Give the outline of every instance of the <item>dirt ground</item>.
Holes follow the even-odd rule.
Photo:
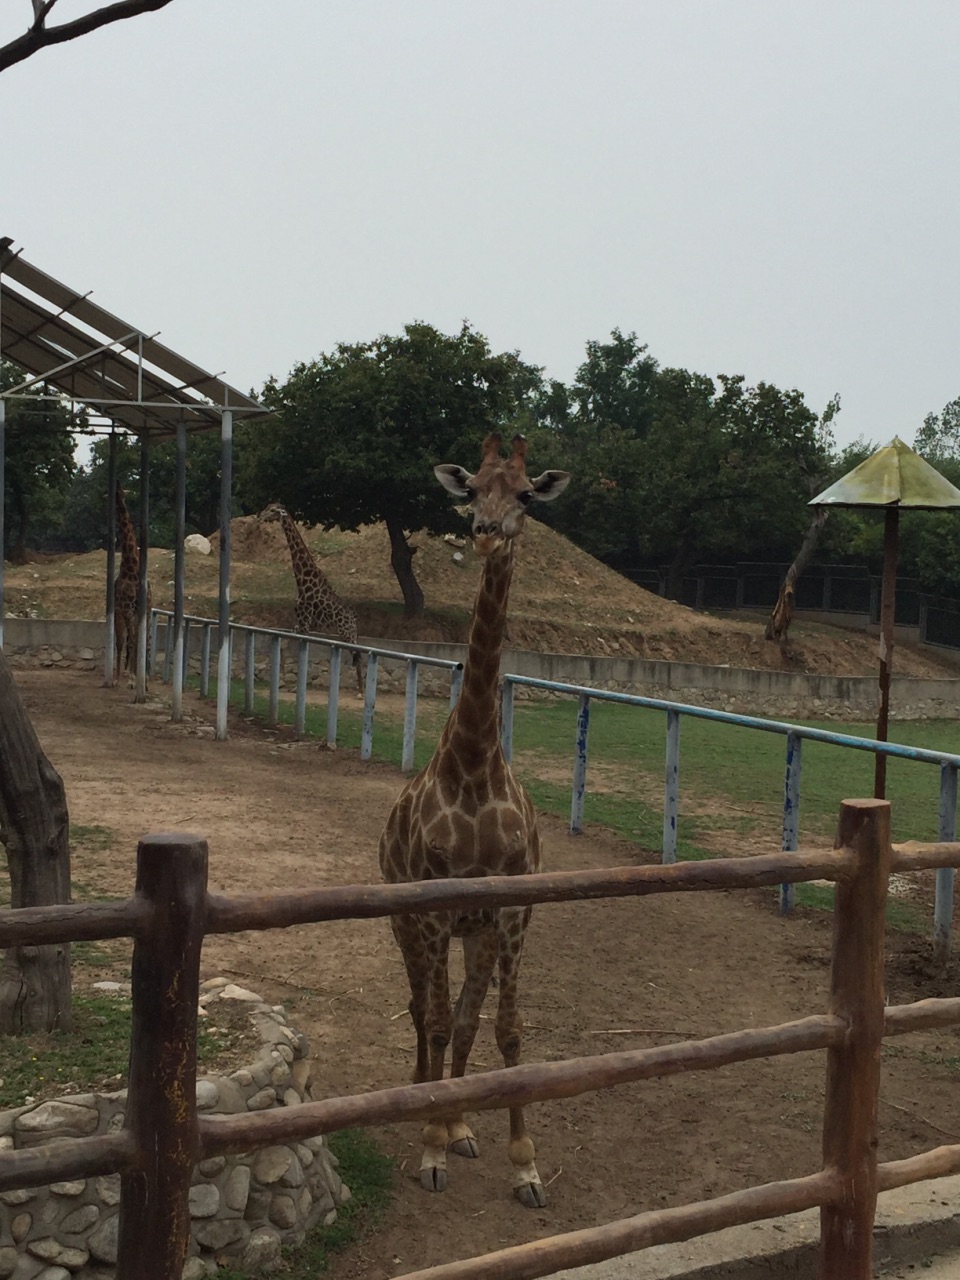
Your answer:
[[[334,1262],[333,1280],[379,1279],[526,1240],[817,1169],[825,1065],[822,1054],[804,1054],[625,1087],[529,1108],[527,1118],[549,1199],[545,1210],[525,1210],[511,1196],[505,1117],[491,1112],[475,1117],[482,1155],[475,1163],[453,1158],[447,1193],[431,1196],[418,1186],[419,1125],[386,1126],[375,1135],[398,1165],[398,1193],[383,1228]],[[226,744],[211,740],[209,707],[190,703],[188,721],[173,726],[161,697],[137,707],[127,689],[104,690],[95,674],[32,669],[15,673],[44,750],[64,777],[73,827],[108,829],[111,839],[78,844],[72,874],[87,895],[124,895],[132,890],[136,841],[147,831],[199,831],[210,841],[210,888],[234,892],[377,880],[376,839],[403,779],[393,766],[361,763],[355,753],[281,741],[277,736],[239,722]],[[521,978],[526,1062],[653,1045],[784,1021],[826,1009],[830,924],[827,915],[802,911],[786,922],[776,915],[772,893],[660,895],[646,900],[542,906],[534,911]],[[203,975],[225,974],[282,1001],[310,1040],[316,1065],[315,1097],[405,1084],[411,1074],[413,1041],[403,969],[386,921],[362,921],[207,939]],[[949,1031],[894,1040],[885,1048],[880,1158],[895,1158],[960,1138],[957,1076],[960,1035]],[[541,817],[549,869],[595,868],[644,860],[637,847],[599,828],[571,838],[560,819]],[[887,993],[892,1003],[957,992],[960,964],[933,974],[922,941],[891,934]],[[490,1020],[483,1021],[472,1061],[474,1068],[499,1066]]]

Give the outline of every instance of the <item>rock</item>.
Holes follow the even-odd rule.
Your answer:
[[[84,1233],[99,1219],[100,1211],[96,1205],[89,1204],[81,1207],[64,1217],[59,1226],[59,1231],[75,1234]]]
[[[251,1175],[250,1166],[243,1164],[238,1164],[231,1172],[224,1183],[222,1190],[222,1197],[227,1207],[242,1214],[246,1210],[249,1195]]]
[[[42,1103],[19,1116],[16,1122],[16,1128],[22,1139],[28,1139],[27,1145],[57,1137],[84,1137],[95,1133],[99,1124],[99,1114],[94,1108],[61,1101],[51,1101]]]
[[[62,1247],[56,1239],[49,1237],[30,1242],[27,1247],[28,1252],[44,1261],[51,1262],[57,1261],[62,1251]]]
[[[199,1171],[204,1177],[211,1178],[215,1177],[221,1173],[226,1167],[226,1157],[218,1156],[200,1162],[197,1167]]]
[[[218,1105],[219,1093],[217,1085],[212,1080],[202,1079],[196,1082],[196,1103],[198,1110],[210,1110]]]
[[[243,1113],[247,1108],[246,1096],[234,1079],[227,1077],[219,1077],[217,1081],[218,1095],[217,1111],[222,1114],[236,1114]]]
[[[274,1196],[270,1209],[270,1220],[278,1227],[282,1229],[289,1229],[295,1226],[298,1220],[297,1207],[292,1197],[285,1195]]]
[[[98,1225],[87,1239],[91,1255],[99,1261],[112,1264],[117,1262],[119,1214],[113,1214]]]
[[[288,1167],[279,1180],[282,1186],[294,1188],[302,1186],[304,1181],[304,1172],[296,1155],[291,1151],[291,1159]]]
[[[291,1106],[300,1105],[302,1100],[300,1094],[294,1088],[289,1088],[284,1092],[282,1101],[285,1106]]]
[[[191,1218],[211,1218],[216,1215],[220,1206],[220,1193],[215,1185],[208,1183],[204,1183],[191,1186],[188,1196],[188,1201]]]
[[[17,1264],[19,1255],[17,1250],[11,1247],[0,1248],[0,1278],[4,1280],[12,1274]]]
[[[206,1263],[201,1257],[194,1257],[187,1260],[183,1267],[181,1274],[181,1280],[202,1280],[210,1274]]]
[[[31,1229],[32,1223],[32,1218],[31,1214],[25,1212],[15,1215],[11,1222],[10,1229],[11,1235],[15,1243],[21,1243]],[[0,1269],[0,1275],[4,1274]]]
[[[246,1002],[261,1003],[261,997],[257,994],[234,984],[229,984],[221,989],[220,996],[223,999],[232,999]]]
[[[215,1251],[221,1249],[242,1239],[248,1230],[242,1221],[236,1219],[211,1221],[198,1228],[195,1233],[196,1240],[202,1246]]]
[[[119,1204],[121,1179],[119,1174],[113,1174],[95,1178],[95,1186],[97,1194],[105,1205],[114,1206]]]
[[[254,1271],[263,1271],[272,1270],[277,1267],[281,1259],[281,1242],[278,1232],[269,1227],[261,1227],[252,1232],[250,1238],[241,1258],[242,1268]]]
[[[0,1201],[7,1205],[12,1206],[23,1204],[30,1200],[35,1193],[32,1189],[20,1189],[7,1192],[0,1193]]]
[[[271,1087],[263,1088],[247,1099],[246,1108],[251,1111],[263,1110],[273,1107],[276,1102],[276,1091]]]
[[[82,1180],[59,1182],[50,1184],[50,1189],[53,1194],[69,1197],[74,1197],[82,1194],[86,1187],[86,1182]]]
[[[202,535],[197,533],[193,533],[186,536],[184,540],[184,548],[187,552],[209,556],[212,552],[212,545],[209,539]]]
[[[287,1171],[294,1159],[293,1152],[284,1146],[273,1146],[261,1150],[254,1159],[252,1171],[254,1177],[261,1185],[269,1185],[279,1181]]]

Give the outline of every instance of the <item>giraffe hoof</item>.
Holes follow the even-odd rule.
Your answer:
[[[448,1149],[459,1156],[466,1158],[474,1159],[478,1158],[480,1153],[479,1144],[474,1136],[470,1135],[458,1139],[450,1143]]]
[[[421,1167],[420,1174],[421,1187],[430,1192],[441,1192],[447,1189],[447,1173],[445,1168],[435,1166]]]
[[[546,1204],[546,1197],[544,1188],[541,1182],[524,1182],[514,1187],[514,1192],[519,1201],[527,1208],[543,1208]]]

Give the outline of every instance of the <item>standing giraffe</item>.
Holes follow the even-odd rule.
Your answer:
[[[124,669],[135,674],[137,663],[137,642],[139,626],[139,611],[138,607],[140,554],[138,538],[126,506],[122,487],[117,483],[115,496],[116,502],[117,529],[121,555],[120,569],[115,581],[114,607],[115,655],[115,682],[119,680],[122,656]],[[146,609],[149,615],[152,601],[148,581]],[[147,665],[149,668],[149,634],[147,648]]]
[[[358,642],[357,616],[353,609],[339,597],[304,541],[293,519],[279,502],[267,506],[259,515],[260,520],[268,522],[280,522],[288,544],[298,593],[295,610],[295,630],[300,633],[337,637],[348,644],[356,646]],[[361,698],[364,691],[360,650],[354,647],[352,658]]]
[[[482,577],[473,611],[461,690],[430,763],[403,788],[380,838],[379,859],[384,881],[401,882],[440,878],[533,873],[540,869],[541,844],[532,803],[504,757],[500,742],[499,673],[515,547],[530,501],[553,501],[570,481],[567,472],[547,471],[533,480],[525,472],[526,440],[515,435],[510,459],[500,457],[501,436],[491,433],[484,442],[481,467],[474,476],[458,465],[436,466],[437,479],[471,508],[473,546],[483,559]],[[499,964],[499,998],[495,1027],[497,1044],[507,1067],[519,1062],[522,1024],[517,1005],[517,980],[525,931],[531,915],[529,906],[393,916],[390,921],[404,960],[411,991],[410,1011],[418,1037],[414,1082],[442,1079],[447,1045],[452,1040],[451,1077],[463,1076],[479,1024],[480,1010],[495,968]],[[434,1117],[424,1128],[420,1181],[425,1190],[442,1191],[447,1186],[446,1151],[475,1158],[480,1148],[461,1114]],[[522,1107],[511,1107],[509,1157],[514,1167],[514,1192],[527,1207],[542,1207],[547,1200],[535,1163],[534,1144],[525,1132]],[[450,937],[462,938],[466,979],[451,1017],[448,971]]]

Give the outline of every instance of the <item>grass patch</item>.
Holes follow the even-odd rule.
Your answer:
[[[131,999],[122,995],[73,994],[74,1029],[70,1031],[0,1037],[0,1108],[22,1107],[28,1098],[38,1101],[78,1092],[113,1091],[127,1087],[131,1022]],[[225,1060],[231,1064],[250,1033],[245,1020],[228,1021],[218,1013],[218,1027],[198,1027],[198,1067],[203,1071],[214,1071]]]
[[[283,1250],[283,1275],[286,1280],[312,1280],[326,1271],[334,1254],[366,1237],[380,1224],[393,1197],[395,1185],[395,1169],[392,1161],[381,1152],[371,1137],[363,1130],[344,1130],[330,1135],[329,1147],[340,1163],[339,1174],[352,1192],[350,1201],[338,1208],[336,1221],[329,1226],[317,1226],[299,1247],[288,1247]],[[243,1280],[245,1273],[230,1268],[217,1271],[218,1280]]]

